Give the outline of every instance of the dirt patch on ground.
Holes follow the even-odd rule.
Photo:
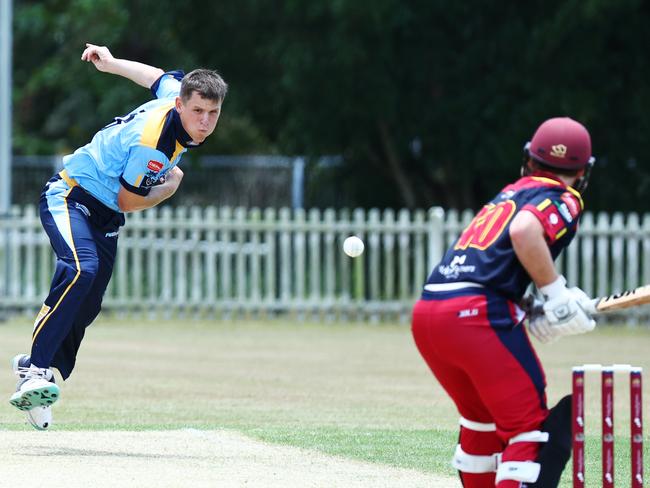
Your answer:
[[[0,432],[0,478],[3,486],[14,486],[18,483],[52,487],[133,488],[274,487],[346,487],[416,487],[459,488],[457,479],[437,476],[414,471],[334,457],[308,450],[262,443],[231,431],[187,430],[130,432],[121,431],[45,432],[26,431],[18,432]]]

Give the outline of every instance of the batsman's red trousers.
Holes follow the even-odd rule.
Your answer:
[[[502,450],[502,461],[535,461],[540,445],[535,442],[519,442],[508,445],[508,440],[519,434],[540,429],[548,413],[545,392],[546,381],[542,367],[521,321],[523,314],[514,303],[486,288],[472,287],[453,291],[425,292],[413,309],[412,330],[416,345],[432,372],[454,402],[461,416],[470,421],[496,425],[496,432],[490,433],[461,429],[460,445],[467,454],[490,455]],[[466,487],[495,487],[494,474],[460,474]],[[501,481],[499,488],[519,487],[519,482]]]

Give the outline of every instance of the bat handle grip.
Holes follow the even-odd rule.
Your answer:
[[[580,305],[587,314],[593,315],[599,313],[597,309],[597,305],[601,300],[601,298],[593,298],[595,299],[590,299],[580,302]],[[531,307],[523,307],[530,318],[537,315],[543,315],[544,313],[543,304],[538,304]]]

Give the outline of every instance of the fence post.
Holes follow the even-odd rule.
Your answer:
[[[262,234],[262,220],[260,208],[255,207],[250,210],[249,219],[251,225],[250,236],[250,275],[249,280],[250,298],[255,314],[259,313],[262,306],[261,300],[262,294],[261,271],[261,258],[262,252],[260,235]]]
[[[31,308],[34,304],[34,300],[36,293],[36,280],[34,280],[36,268],[36,245],[38,237],[38,232],[36,229],[36,223],[38,219],[36,207],[33,205],[27,205],[25,208],[24,221],[25,229],[24,233],[25,253],[25,262],[24,266],[25,276],[24,278],[25,284],[23,292],[26,308]]]
[[[218,239],[220,243],[220,258],[219,260],[220,268],[222,307],[222,312],[225,317],[229,318],[232,311],[232,302],[233,298],[232,289],[231,263],[230,246],[232,227],[232,212],[231,207],[221,207],[219,214],[219,224]]]
[[[308,219],[309,239],[309,265],[308,269],[309,289],[309,297],[308,301],[311,309],[311,313],[316,313],[319,303],[323,296],[322,291],[323,271],[321,255],[321,245],[323,233],[321,223],[321,214],[319,209],[314,208],[309,211]]]
[[[353,259],[354,273],[354,296],[356,304],[357,315],[358,314],[362,311],[363,306],[362,302],[366,299],[366,287],[365,264],[366,255],[362,254],[361,256]],[[360,239],[365,240],[365,211],[358,207],[354,212],[354,229],[352,233],[358,236]],[[358,315],[359,318],[363,318]]]
[[[192,206],[190,210],[191,233],[188,237],[191,248],[190,258],[190,265],[186,268],[191,270],[191,276],[188,282],[191,286],[189,296],[194,315],[198,315],[205,312],[205,307],[206,303],[204,285],[201,270],[205,270],[205,252],[201,249],[200,244],[204,230],[205,220],[202,207],[197,206]]]
[[[340,251],[345,238],[347,238],[350,232],[350,226],[349,213],[348,209],[341,209],[339,213],[338,222],[338,239],[336,242],[336,254],[338,257],[338,262],[340,289],[340,293],[337,301],[340,317],[347,320],[350,310],[351,291],[350,272],[350,260],[346,254]]]
[[[609,253],[610,232],[609,229],[609,216],[603,212],[599,212],[597,219],[596,229],[597,235],[597,275],[598,279],[597,288],[597,296],[606,296],[611,292],[612,288],[609,277],[610,262]]]
[[[647,213],[643,215],[642,232],[643,239],[642,240],[642,246],[643,278],[643,283],[647,284],[650,283],[650,214]]]
[[[368,229],[366,243],[366,249],[369,266],[369,282],[368,286],[369,290],[370,308],[370,319],[374,322],[378,321],[380,317],[381,286],[381,253],[380,238],[381,234],[380,213],[378,209],[374,208],[368,211]]]
[[[625,288],[630,289],[634,288],[642,284],[639,279],[640,270],[639,265],[639,235],[640,227],[638,214],[630,212],[627,216],[625,235],[626,247],[626,271]]]
[[[627,217],[625,236],[626,236],[626,264],[625,289],[631,289],[640,285],[639,278],[640,273],[639,264],[639,219],[637,213],[630,213]],[[639,322],[639,318],[640,312],[639,308],[633,308],[628,316],[628,324],[637,326]]]
[[[294,295],[295,305],[299,312],[300,319],[304,318],[305,298],[305,285],[306,281],[305,262],[306,258],[305,241],[305,210],[301,208],[296,208],[293,212],[293,258],[295,267],[294,286]]]
[[[175,280],[174,292],[175,290],[174,300],[177,305],[177,310],[181,316],[185,316],[188,306],[188,274],[186,271],[188,268],[188,232],[186,228],[186,224],[188,217],[188,208],[183,206],[175,208],[175,224],[177,247],[174,275]]]
[[[235,210],[235,234],[237,247],[235,249],[235,273],[234,273],[236,288],[236,305],[233,307],[240,315],[245,312],[246,292],[246,283],[248,278],[245,264],[246,258],[244,244],[245,246],[245,229],[247,217],[247,210],[243,207],[237,207]]]
[[[425,245],[424,235],[425,215],[423,210],[416,210],[414,214],[413,229],[414,236],[413,251],[414,256],[413,265],[411,297],[416,298],[419,294],[422,286],[427,277],[428,270],[425,269]]]
[[[383,244],[384,258],[383,294],[385,302],[395,302],[395,283],[396,279],[395,274],[395,261],[394,257],[395,249],[395,235],[396,231],[395,216],[393,209],[386,209],[383,216],[384,228],[382,243]]]
[[[579,244],[581,248],[581,271],[582,277],[581,288],[590,296],[594,296],[594,229],[593,213],[585,213],[580,222],[580,237]]]
[[[146,299],[148,314],[149,318],[154,318],[157,312],[155,308],[160,284],[158,260],[159,250],[159,246],[157,238],[159,220],[157,206],[144,211],[144,219],[146,223],[145,247],[147,256],[146,263],[146,270],[144,279],[146,284],[146,290],[144,294]]]
[[[291,217],[290,210],[285,207],[280,210],[279,218],[280,236],[280,260],[278,264],[280,275],[280,300],[283,308],[289,308],[292,300],[292,287],[291,287],[293,272],[293,263],[291,249],[291,237],[290,233]]]
[[[20,277],[21,273],[19,268],[20,264],[20,225],[15,225],[9,229],[10,240],[9,241],[9,256],[10,256],[8,269],[9,287],[9,297],[15,302],[20,303]],[[12,206],[11,213],[18,222],[22,222],[22,208],[18,206]]]
[[[204,297],[211,315],[215,314],[217,303],[219,299],[218,292],[217,278],[218,274],[218,266],[216,257],[218,252],[217,235],[218,216],[216,207],[210,206],[205,209],[205,221],[207,225],[205,240],[206,238],[205,265],[204,269],[205,291]]]
[[[130,232],[130,253],[131,253],[128,277],[129,286],[127,294],[128,306],[130,313],[135,308],[142,306],[143,294],[143,286],[142,286],[144,274],[142,269],[144,261],[143,256],[143,232],[142,228],[143,212],[133,212],[131,216],[129,228]]]
[[[428,263],[426,273],[428,274],[441,259],[446,248],[444,238],[444,222],[445,214],[442,208],[438,207],[432,207],[428,212],[428,252]]]
[[[625,272],[624,261],[624,235],[625,229],[623,216],[620,212],[616,212],[613,217],[611,225],[612,239],[612,257],[611,278],[613,290],[617,293],[624,290],[624,276]]]
[[[173,267],[172,254],[175,243],[172,239],[172,230],[174,226],[174,221],[172,209],[168,205],[161,208],[160,214],[162,229],[162,242],[165,243],[162,252],[162,268],[161,272],[162,280],[162,287],[160,293],[159,310],[167,319],[172,315],[172,309],[165,304],[172,303],[173,289]]]
[[[410,266],[409,266],[411,250],[410,212],[407,208],[399,211],[398,222],[398,241],[399,257],[398,262],[399,268],[398,272],[399,276],[399,292],[397,297],[402,304],[408,302],[411,297],[410,288],[410,281],[409,277],[410,273]]]
[[[324,274],[324,297],[325,301],[324,306],[326,310],[326,320],[334,320],[333,309],[336,293],[336,283],[337,269],[335,256],[336,254],[336,214],[333,209],[329,208],[324,211],[324,223],[325,227],[324,238],[325,267]]]
[[[276,283],[277,271],[276,248],[276,238],[277,234],[276,227],[276,211],[272,208],[268,208],[264,210],[265,238],[265,244],[268,250],[266,257],[264,270],[265,281],[264,302],[270,314],[272,315],[277,306],[278,297]]]

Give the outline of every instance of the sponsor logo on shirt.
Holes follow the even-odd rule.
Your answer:
[[[149,170],[145,175],[141,187],[148,188],[164,183],[165,179],[165,173],[156,172]]]
[[[561,195],[561,199],[566,205],[569,211],[573,218],[575,218],[579,215],[580,211],[580,207],[577,199],[567,192],[566,192]]]
[[[555,201],[555,204],[559,212],[568,223],[570,223],[573,221],[573,217],[567,206],[564,202],[559,203]]]
[[[454,256],[454,257],[449,265],[442,265],[438,267],[439,272],[447,279],[455,279],[459,277],[461,273],[472,273],[476,270],[475,266],[471,265],[464,265],[467,257],[466,255],[461,255],[459,256]]]
[[[157,172],[161,171],[164,166],[164,164],[160,162],[153,160],[149,160],[147,167],[150,170],[157,173]]]

